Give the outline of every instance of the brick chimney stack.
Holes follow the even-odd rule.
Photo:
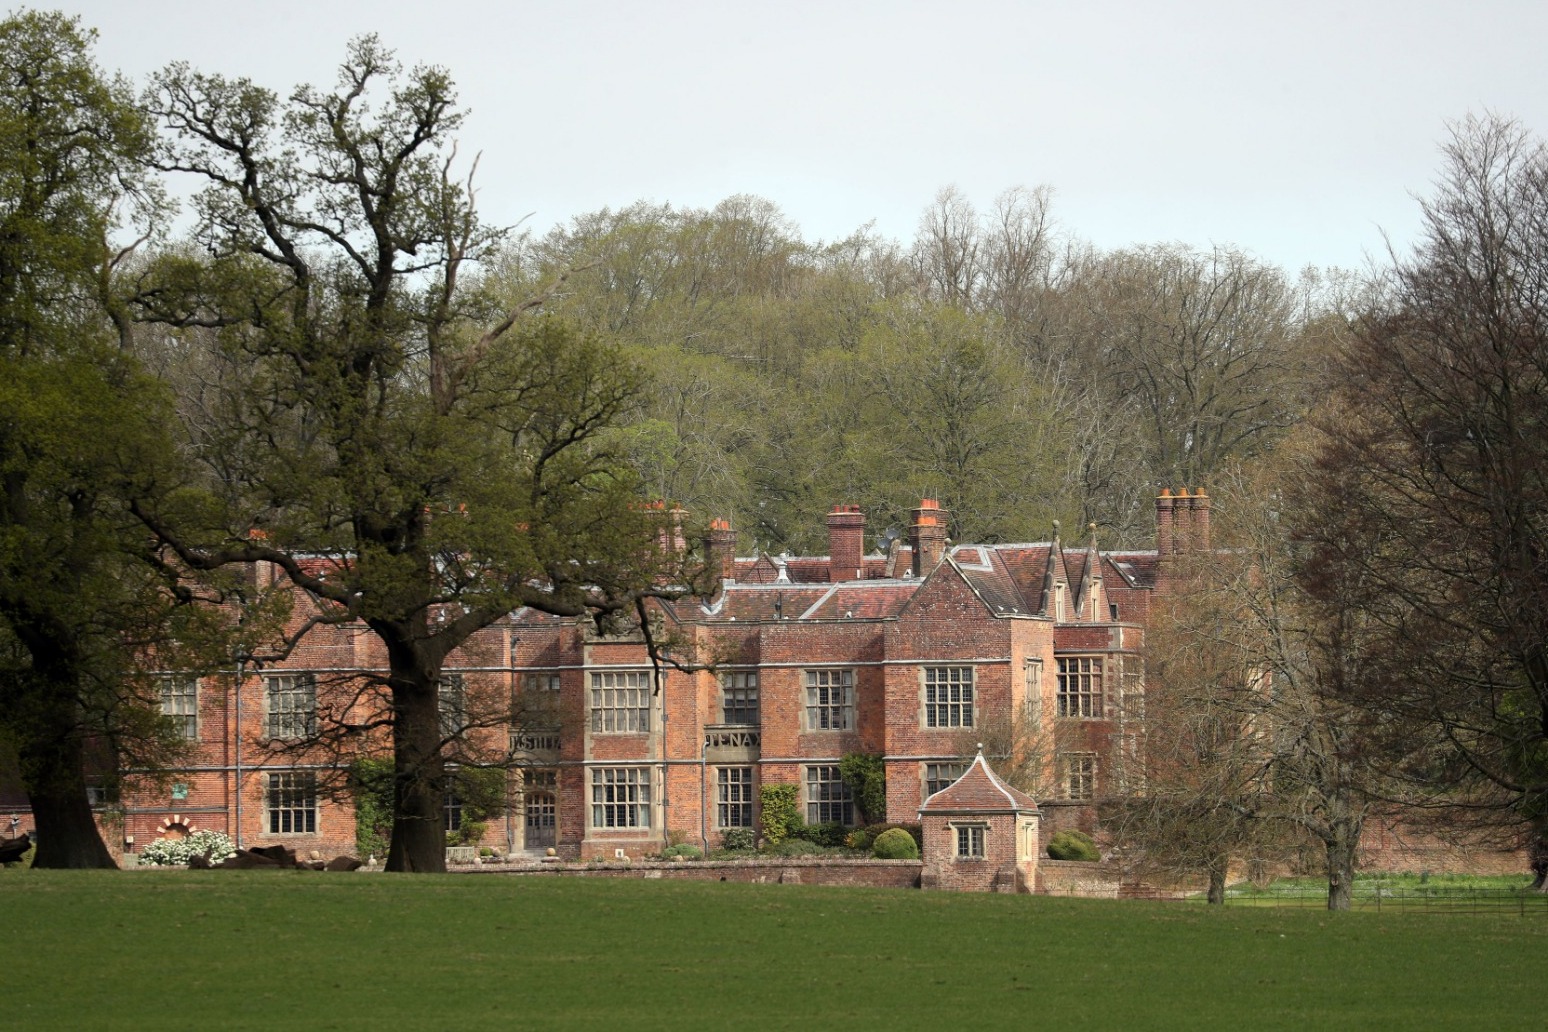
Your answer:
[[[1169,488],[1163,488],[1155,501],[1156,517],[1157,550],[1159,556],[1164,557],[1173,553],[1175,549],[1175,501]]]
[[[718,518],[711,521],[708,536],[708,560],[711,568],[721,581],[735,581],[735,560],[737,541],[737,533],[727,520]]]
[[[945,551],[947,524],[947,514],[934,499],[922,499],[919,507],[912,511],[913,519],[910,529],[910,544],[912,552],[912,572],[915,577],[922,577],[932,572],[944,557]]]
[[[1211,531],[1211,501],[1201,488],[1191,494],[1187,488],[1180,489],[1174,494],[1164,487],[1156,500],[1157,532],[1157,551],[1162,557],[1192,550],[1206,550],[1210,547]]]
[[[1204,551],[1210,548],[1211,530],[1210,526],[1211,508],[1211,501],[1203,489],[1196,489],[1190,501],[1191,512],[1188,539],[1188,546],[1196,550]]]
[[[865,525],[865,516],[858,505],[836,505],[826,518],[829,533],[830,557],[829,581],[834,582],[863,579],[863,544]]]

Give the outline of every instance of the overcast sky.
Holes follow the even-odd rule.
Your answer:
[[[1536,133],[1548,132],[1548,4],[1538,0],[1310,0],[1272,5],[1241,0],[1198,2],[790,2],[781,3],[444,0],[440,2],[78,0],[59,6],[100,30],[99,63],[137,78],[174,60],[285,91],[300,81],[330,85],[349,37],[375,31],[406,62],[449,67],[472,114],[461,135],[463,154],[479,151],[482,210],[492,221],[508,223],[527,215],[538,232],[583,213],[644,200],[705,208],[734,193],[752,193],[775,202],[809,241],[840,238],[873,220],[879,233],[907,243],[936,191],[953,183],[983,210],[1008,186],[1048,184],[1061,228],[1103,247],[1162,241],[1238,246],[1294,270],[1304,265],[1357,267],[1384,250],[1383,230],[1400,246],[1412,238],[1417,219],[1413,195],[1430,191],[1448,121],[1489,111],[1516,117]]]

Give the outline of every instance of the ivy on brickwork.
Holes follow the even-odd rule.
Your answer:
[[[865,823],[877,823],[887,820],[887,806],[886,775],[884,760],[882,754],[860,753],[848,753],[841,758],[839,766],[841,776],[857,804]]]
[[[799,807],[799,792],[797,784],[762,784],[760,791],[763,836],[769,844],[776,845],[796,835],[805,826]]]

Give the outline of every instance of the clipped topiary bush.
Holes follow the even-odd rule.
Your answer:
[[[845,844],[853,849],[870,852],[877,837],[886,831],[893,829],[902,829],[914,839],[916,845],[922,849],[922,828],[920,824],[884,823],[870,825],[853,831],[846,837]]]
[[[1095,862],[1100,859],[1099,853],[1091,837],[1083,832],[1076,830],[1066,830],[1056,834],[1050,839],[1046,848],[1047,855],[1052,859],[1057,860]]]
[[[914,860],[920,857],[919,845],[908,832],[900,828],[890,828],[880,833],[876,838],[872,847],[873,854],[880,859]]]

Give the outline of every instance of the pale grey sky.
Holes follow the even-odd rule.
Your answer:
[[[1418,222],[1412,194],[1429,192],[1447,122],[1472,112],[1510,114],[1538,133],[1548,132],[1548,4],[1538,0],[1308,0],[1270,5],[1243,0],[1164,2],[837,2],[508,2],[376,3],[276,0],[243,4],[179,0],[76,0],[58,5],[100,31],[99,62],[138,79],[174,59],[285,91],[300,81],[331,84],[347,38],[374,31],[405,61],[450,67],[473,114],[462,134],[463,154],[480,151],[481,206],[492,221],[511,222],[529,213],[537,232],[589,211],[647,200],[701,208],[740,192],[775,201],[808,240],[840,238],[873,219],[879,233],[906,243],[938,188],[953,183],[983,210],[1005,187],[1048,184],[1061,227],[1102,247],[1162,241],[1239,246],[1294,270],[1304,265],[1356,267],[1383,248],[1382,230],[1404,245]]]

